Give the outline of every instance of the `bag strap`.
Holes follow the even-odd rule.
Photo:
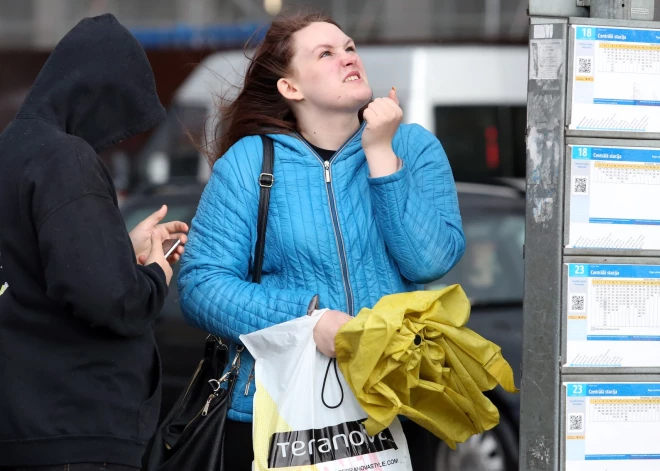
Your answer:
[[[261,282],[267,224],[270,195],[270,190],[274,182],[273,167],[274,169],[274,145],[272,139],[265,135],[261,135],[263,146],[263,157],[261,173],[259,177],[260,193],[257,223],[257,237],[255,247],[255,256],[252,281],[257,284]]]
[[[257,238],[255,246],[255,256],[252,281],[257,284],[261,282],[268,214],[270,195],[270,190],[274,182],[273,167],[274,169],[274,147],[273,140],[265,135],[261,135],[263,146],[263,156],[261,173],[259,177],[259,186],[261,187],[259,200],[257,224]],[[243,346],[240,346],[232,363],[232,367],[218,382],[230,381],[230,389],[233,389],[240,365],[240,356],[243,350]],[[215,340],[226,349],[226,347],[219,337],[214,337]],[[209,339],[207,339],[207,344],[206,353],[210,353]]]
[[[270,195],[270,188],[273,186],[274,180],[273,170],[274,166],[274,145],[272,139],[265,135],[261,135],[263,147],[263,156],[261,173],[259,177],[260,193],[257,222],[257,238],[255,246],[255,257],[252,281],[259,284],[261,280],[263,262]],[[215,347],[218,346],[222,349],[227,350],[227,347],[219,336],[209,335],[207,338],[204,357],[209,359],[213,357],[215,353]],[[237,357],[240,356],[241,351],[237,351]]]

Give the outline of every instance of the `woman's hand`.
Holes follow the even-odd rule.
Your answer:
[[[338,331],[343,325],[352,319],[352,317],[342,312],[334,310],[327,310],[322,316],[316,325],[313,332],[314,340],[319,351],[325,355],[332,358],[336,357],[335,346],[335,338]]]
[[[400,107],[394,86],[386,98],[378,98],[369,104],[363,115],[367,125],[362,135],[362,146],[366,156],[370,170],[371,177],[375,178],[395,173],[399,167],[399,161],[392,149],[392,141],[402,121],[403,113]]]
[[[178,261],[184,252],[184,246],[188,239],[186,233],[188,230],[188,225],[180,221],[174,221],[162,224],[158,223],[167,215],[167,206],[163,205],[160,209],[149,216],[135,227],[129,234],[137,259],[138,263],[145,264],[151,250],[152,232],[157,231],[160,235],[161,241],[172,238],[177,238],[181,240],[181,243],[168,259],[168,262],[172,264]]]

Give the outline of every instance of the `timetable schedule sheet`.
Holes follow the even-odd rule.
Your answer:
[[[648,29],[632,29],[612,27],[572,26],[572,32],[574,36],[571,117],[568,129],[598,131],[643,132],[660,132],[660,30]]]
[[[569,145],[570,163],[569,186],[567,196],[570,206],[569,234],[567,248],[637,249],[660,250],[660,173],[660,149],[604,147]]]
[[[571,263],[566,265],[567,270],[565,318],[566,322],[566,356],[563,365],[571,367],[660,367],[660,265],[612,265]]]
[[[660,425],[660,384],[654,383],[563,383],[566,391],[565,404],[565,449],[564,458],[566,471],[647,471],[660,469],[660,441],[657,436]]]

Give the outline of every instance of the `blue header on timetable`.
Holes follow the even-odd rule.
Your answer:
[[[593,384],[587,383],[570,383],[566,385],[567,397],[633,397],[638,396],[655,397],[660,396],[660,383],[597,383]]]
[[[656,265],[607,265],[585,264],[568,264],[568,272],[570,277],[590,278],[631,278],[660,279],[660,266]]]
[[[577,160],[617,161],[648,163],[660,163],[660,149],[636,148],[591,147],[589,146],[572,146],[572,159]]]
[[[606,461],[619,460],[655,460],[660,459],[660,455],[656,454],[635,454],[615,455],[585,455],[585,461],[591,461],[602,460]]]
[[[660,30],[643,29],[609,28],[585,26],[575,26],[576,30],[576,40],[587,40],[611,42],[643,43],[660,44]]]
[[[606,104],[617,105],[640,106],[660,106],[660,101],[654,100],[636,100],[616,99],[594,98],[593,101],[594,104]]]

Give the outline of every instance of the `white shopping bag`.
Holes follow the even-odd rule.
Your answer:
[[[256,389],[253,412],[254,470],[343,471],[382,470],[389,471],[412,471],[407,443],[399,421],[395,420],[388,428],[375,437],[370,437],[361,422],[368,416],[358,403],[335,363],[318,351],[313,338],[313,329],[326,309],[307,316],[239,337],[256,361],[255,372]]]

